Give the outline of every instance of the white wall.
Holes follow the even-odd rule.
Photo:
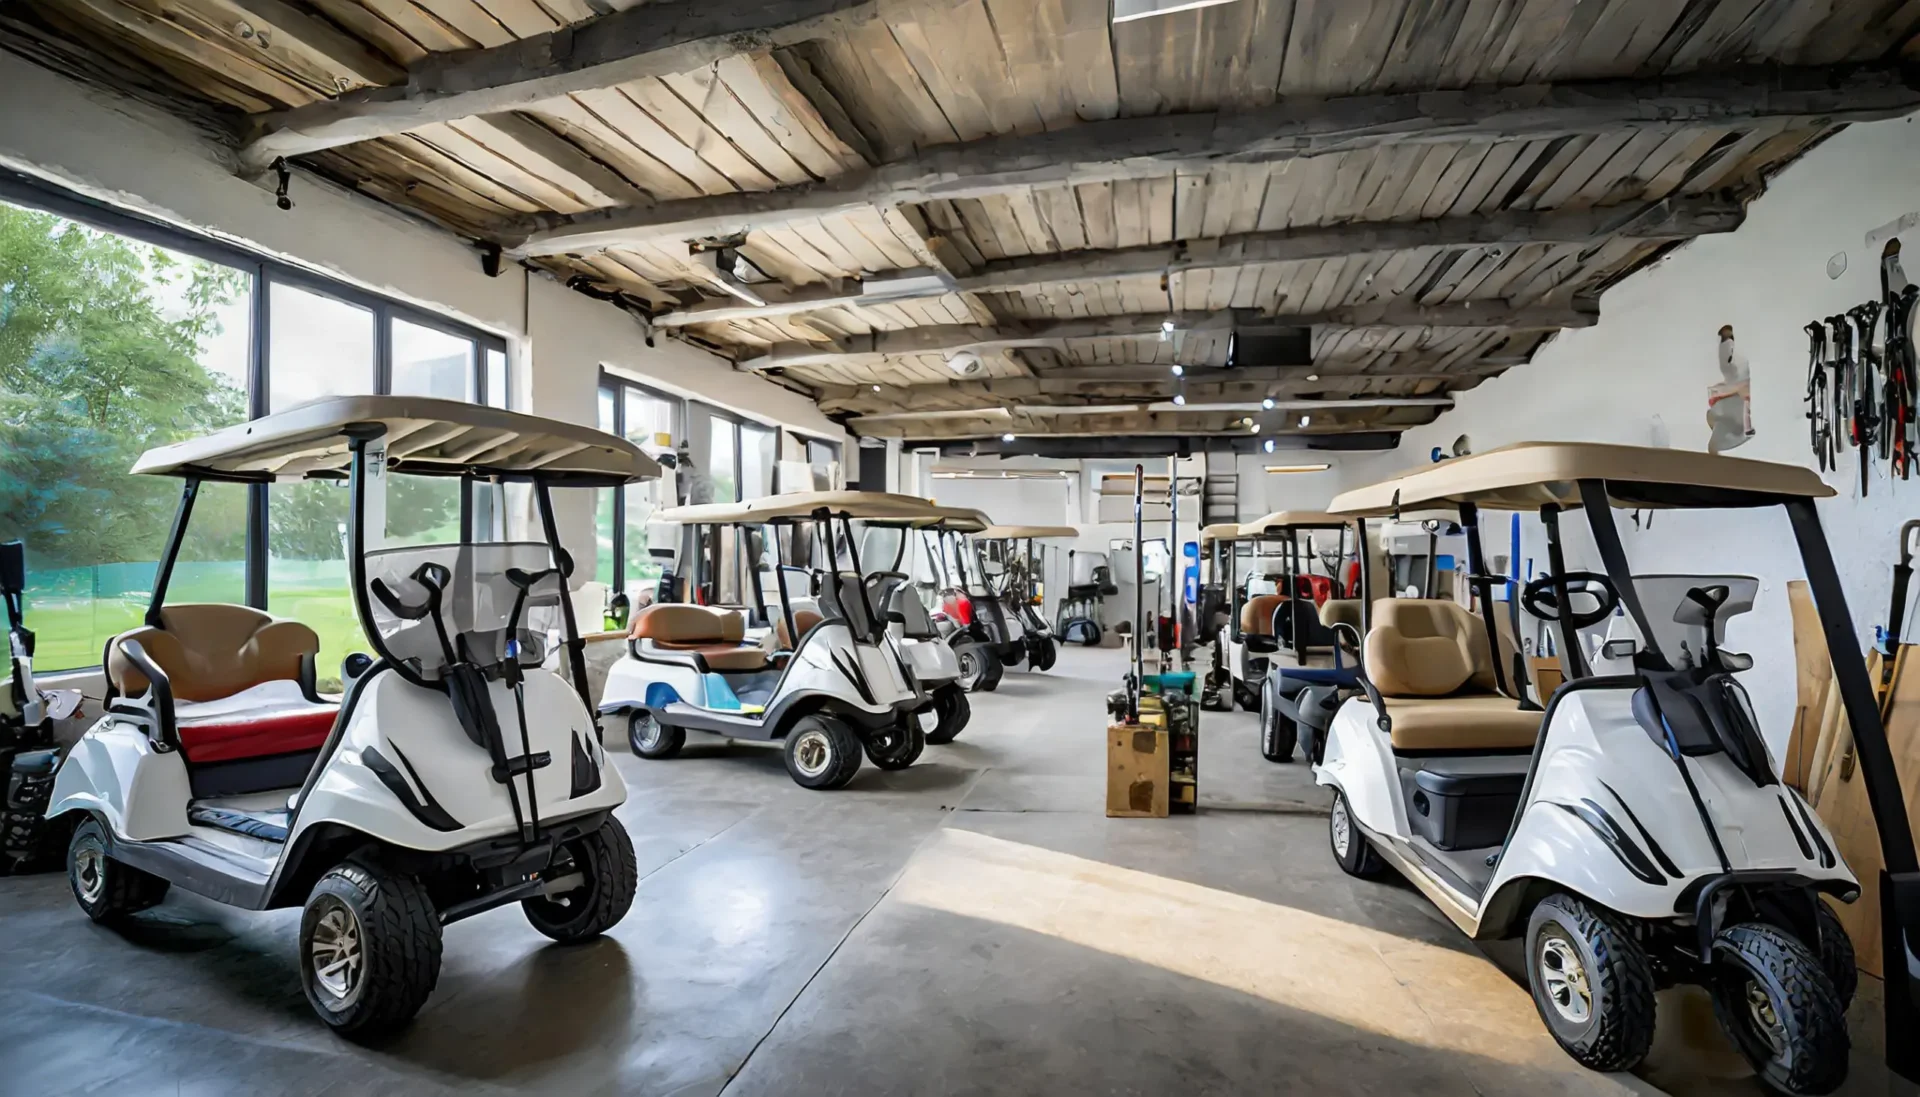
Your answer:
[[[643,382],[795,431],[844,443],[844,433],[807,399],[692,346],[663,338],[649,349],[634,318],[613,306],[570,291],[549,278],[512,267],[496,279],[484,276],[477,253],[447,233],[311,176],[297,174],[292,184],[293,211],[278,210],[270,189],[235,177],[220,150],[179,121],[136,103],[73,82],[0,52],[0,164],[45,178],[94,198],[222,239],[501,334],[509,340],[517,410],[593,424],[597,378],[602,365]],[[579,559],[592,559],[591,510],[584,498],[561,500],[563,536]]]
[[[1523,440],[1574,440],[1650,444],[1662,425],[1674,449],[1706,449],[1705,393],[1717,379],[1717,330],[1730,323],[1752,369],[1754,438],[1731,455],[1812,466],[1803,407],[1808,342],[1801,325],[1878,296],[1878,246],[1865,242],[1868,232],[1920,208],[1920,128],[1905,120],[1852,127],[1776,176],[1736,233],[1698,239],[1605,293],[1597,326],[1558,335],[1532,362],[1460,395],[1457,407],[1429,426],[1407,432],[1397,452],[1337,464],[1334,478],[1343,490],[1425,463],[1430,450],[1466,433],[1475,453]],[[1618,515],[1634,570],[1752,574],[1764,582],[1755,610],[1729,625],[1729,646],[1756,655],[1756,669],[1744,676],[1776,752],[1784,746],[1795,703],[1794,653],[1784,584],[1804,575],[1783,510],[1662,513],[1644,530]],[[1819,507],[1863,644],[1885,617],[1897,531],[1903,521],[1920,515],[1920,484],[1889,484],[1879,462],[1866,499],[1859,498],[1857,460],[1825,478],[1840,494]],[[1486,542],[1490,553],[1506,554],[1507,516],[1496,516]],[[1545,565],[1536,521],[1527,518],[1524,551]],[[1576,559],[1594,563],[1578,517],[1565,524],[1577,535]],[[1911,274],[1920,275],[1920,232],[1908,234]],[[1827,277],[1828,261],[1844,252],[1848,268],[1838,280]]]

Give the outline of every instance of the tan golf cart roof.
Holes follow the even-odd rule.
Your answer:
[[[1326,512],[1283,510],[1272,513],[1254,521],[1242,524],[1238,529],[1241,538],[1256,538],[1268,533],[1277,533],[1293,528],[1341,528],[1351,524],[1352,518]]]
[[[399,472],[536,476],[570,486],[607,486],[660,477],[660,466],[630,442],[590,427],[458,401],[425,397],[362,395],[319,399],[198,438],[148,450],[134,465],[132,473],[242,482],[339,476],[351,463],[350,429],[383,428],[390,467]]]
[[[1526,442],[1450,461],[1339,495],[1330,508],[1348,516],[1384,516],[1414,508],[1474,504],[1495,510],[1534,511],[1547,504],[1570,506],[1580,503],[1578,480],[1605,480],[1611,502],[1626,507],[1724,507],[1780,504],[1796,498],[1821,498],[1836,494],[1810,468],[1673,449],[1592,443]]]
[[[873,520],[904,520],[910,523],[965,517],[959,508],[941,508],[927,499],[895,493],[839,490],[835,491],[783,493],[743,502],[697,504],[666,509],[653,516],[655,521],[684,524],[737,524],[750,525],[810,519],[823,508],[836,517]]]
[[[1218,523],[1203,527],[1200,532],[1199,539],[1202,545],[1216,541],[1233,541],[1239,539],[1241,526],[1237,523]]]
[[[987,540],[1010,540],[1075,538],[1079,537],[1079,530],[1073,527],[1057,526],[1012,525],[992,525],[978,532],[977,537]]]
[[[933,515],[909,518],[877,518],[865,519],[868,524],[886,527],[904,527],[918,529],[931,529],[936,528],[966,534],[977,534],[991,525],[991,519],[981,511],[973,508],[932,505]]]

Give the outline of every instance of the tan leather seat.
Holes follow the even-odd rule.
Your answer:
[[[1364,628],[1360,599],[1330,599],[1320,606],[1318,616],[1322,624],[1330,628],[1340,624],[1348,624],[1358,633]]]
[[[1530,748],[1537,738],[1542,712],[1520,710],[1518,700],[1499,694],[1483,621],[1450,599],[1382,599],[1373,605],[1373,627],[1368,633],[1363,657],[1368,678],[1383,697],[1390,723],[1393,748],[1400,750],[1509,750]]]
[[[1258,595],[1250,599],[1243,605],[1241,613],[1241,630],[1244,634],[1267,637],[1274,636],[1273,618],[1275,613],[1286,600],[1284,595],[1275,593]]]
[[[742,614],[690,604],[661,603],[645,607],[635,614],[630,629],[630,638],[665,653],[697,653],[711,670],[743,672],[765,669],[768,655],[758,646],[744,643],[745,622]]]
[[[802,639],[824,619],[819,613],[804,609],[797,609],[794,613],[794,622]],[[794,639],[789,635],[784,614],[774,613],[776,638],[779,649],[791,652],[795,647]]]
[[[142,627],[119,634],[108,646],[105,669],[111,685],[123,696],[141,695],[149,687],[147,677],[132,666],[120,650],[121,641],[134,640],[167,675],[175,701],[194,702],[221,700],[269,681],[300,679],[303,657],[317,654],[320,642],[314,630],[299,622],[274,618],[267,613],[245,606],[221,604],[185,604],[163,607],[160,612],[161,628]]]

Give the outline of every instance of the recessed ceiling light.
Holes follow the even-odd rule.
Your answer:
[[[1271,397],[1267,397],[1262,400],[1262,408],[1266,410],[1272,410],[1275,406],[1275,400]]]
[[[1302,415],[1299,421],[1299,425],[1301,428],[1305,428],[1309,426],[1311,421],[1311,415]]]
[[[871,387],[873,392],[877,393],[882,391],[882,387],[878,384],[873,384]]]
[[[1318,373],[1311,373],[1305,376],[1305,381],[1314,382],[1320,379]]]
[[[1180,364],[1175,364],[1171,366],[1171,371],[1174,376],[1179,377],[1184,375],[1184,366]]]
[[[1015,441],[1015,435],[1011,433],[1004,433],[1001,439],[1003,443],[1011,443]]]
[[[1184,394],[1175,394],[1173,398],[1173,403],[1178,406],[1184,406],[1186,402]]]
[[[1276,448],[1276,442],[1272,437],[1264,440],[1262,445],[1263,451],[1270,454],[1274,452]]]

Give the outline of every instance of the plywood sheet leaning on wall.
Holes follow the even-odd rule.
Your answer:
[[[1880,842],[1863,780],[1854,762],[1850,733],[1836,735],[1819,780],[1817,811],[1833,833],[1838,851],[1861,882],[1861,897],[1851,905],[1836,904],[1836,909],[1855,946],[1859,968],[1877,978],[1882,977],[1883,965],[1880,919],[1879,875],[1883,866]],[[1883,707],[1887,737],[1909,813],[1908,825],[1920,832],[1920,672],[1910,673],[1914,646],[1903,646]],[[1879,680],[1877,660],[1869,668],[1876,684]],[[1836,720],[1841,729],[1847,729],[1845,720]]]
[[[1833,667],[1819,619],[1806,580],[1792,580],[1787,587],[1796,654],[1797,700],[1794,720],[1785,757],[1783,779],[1803,794],[1807,792]]]

